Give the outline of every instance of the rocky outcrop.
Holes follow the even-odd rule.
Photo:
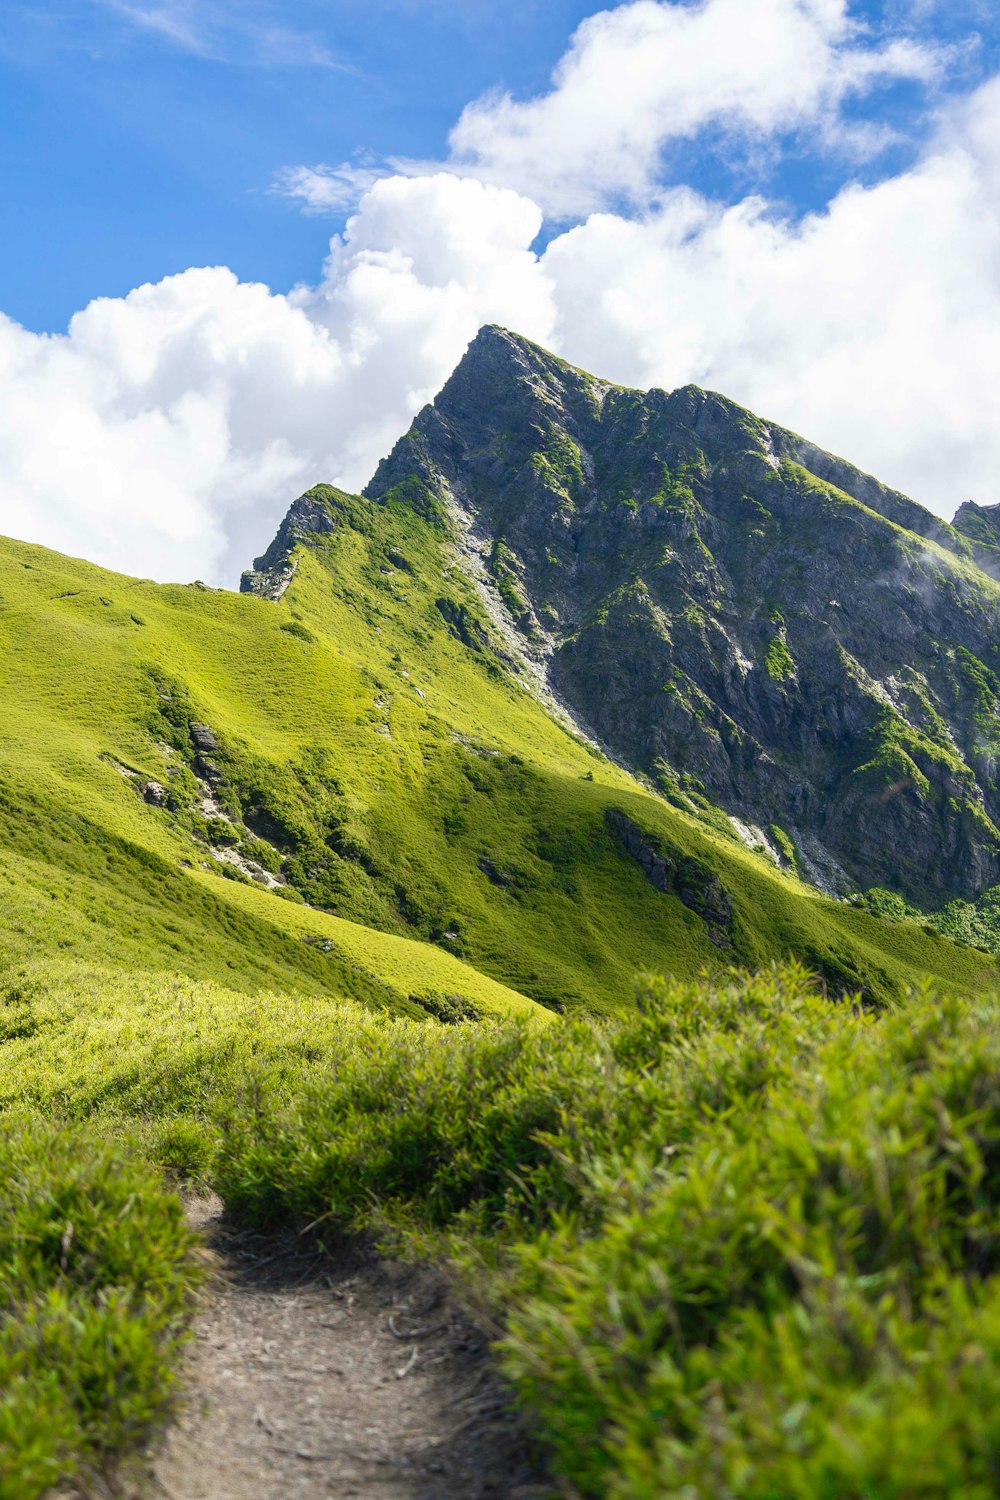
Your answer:
[[[1000,580],[1000,505],[982,506],[968,500],[960,506],[953,519],[953,530],[967,540],[977,564],[993,578]]]
[[[318,487],[297,498],[290,507],[273,541],[267,549],[241,577],[240,592],[257,594],[275,602],[283,596],[294,576],[296,565],[293,555],[295,546],[318,535],[333,533],[336,523],[325,500],[326,487]]]
[[[733,909],[730,898],[717,874],[704,862],[665,845],[662,840],[644,831],[621,810],[612,808],[606,814],[607,825],[626,851],[641,867],[647,879],[658,890],[678,897],[682,903],[702,917],[710,940],[719,948],[731,949]]]
[[[190,738],[196,750],[200,752],[213,752],[218,750],[218,742],[214,732],[210,726],[192,721],[189,725]]]
[[[801,853],[800,869],[828,871],[835,889],[887,884],[928,905],[1000,882],[1000,591],[991,576],[997,528],[990,508],[962,506],[952,527],[845,462],[716,394],[697,389],[633,391],[598,380],[501,328],[482,329],[452,377],[377,471],[365,494],[375,500],[418,496],[423,512],[451,515],[485,561],[491,594],[552,692],[596,739],[686,807],[712,802],[749,823],[776,830]]]

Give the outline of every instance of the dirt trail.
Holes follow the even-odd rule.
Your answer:
[[[360,1497],[369,1500],[535,1500],[550,1496],[490,1364],[484,1338],[451,1304],[439,1274],[378,1259],[355,1246],[333,1257],[293,1233],[279,1240],[239,1232],[227,1224],[217,1200],[197,1204],[194,1212],[218,1261],[218,1272],[197,1317],[188,1358],[188,1407],[149,1466],[138,1494],[172,1500],[304,1500]]]

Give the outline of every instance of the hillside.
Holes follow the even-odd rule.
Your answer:
[[[734,962],[751,966],[796,953],[834,986],[884,997],[924,973],[958,986],[981,985],[994,971],[983,954],[939,941],[912,923],[892,924],[826,899],[742,844],[725,819],[673,808],[560,724],[531,691],[487,617],[442,516],[399,498],[378,504],[322,487],[307,500],[290,582],[278,600],[128,579],[18,543],[0,545],[0,679],[6,707],[0,737],[4,944],[11,950],[172,971],[242,989],[345,996],[408,1013],[541,1005],[609,1010],[629,1003],[637,970],[669,971],[682,976]]]
[[[611,751],[683,806],[702,795],[755,829],[752,836],[795,863],[809,880],[838,893],[885,885],[927,910],[958,896],[974,900],[1000,880],[1000,600],[996,519],[991,508],[963,505],[951,528],[908,499],[782,428],[700,388],[639,393],[593,378],[504,329],[483,329],[450,380],[380,467],[367,492],[374,499],[420,492],[447,511],[481,563],[482,588],[552,689]]]
[[[997,1025],[996,925],[988,743],[993,730],[991,516],[962,511],[954,531],[830,457],[702,392],[634,394],[603,386],[511,335],[489,329],[361,497],[321,484],[298,499],[238,593],[131,579],[22,543],[0,540],[0,1500],[126,1492],[172,1419],[192,1367],[217,1482],[326,1493],[344,1472],[423,1497],[429,1473],[455,1496],[490,1462],[595,1500],[725,1493],[982,1499],[995,1478]],[[400,1281],[371,1246],[445,1266],[466,1310],[396,1327]],[[204,1287],[205,1247],[186,1219],[176,1188],[212,1193],[227,1258]],[[846,620],[823,631],[808,617],[827,584]],[[844,901],[822,892],[878,879],[894,887]],[[355,1453],[357,1410],[383,1413]],[[199,1493],[222,1500],[194,1447]],[[423,1409],[418,1468],[411,1449],[413,1401]]]

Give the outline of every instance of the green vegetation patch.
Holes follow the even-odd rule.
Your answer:
[[[1000,955],[1000,887],[993,887],[985,891],[973,902],[958,898],[935,911],[926,912],[909,902],[900,893],[876,887],[854,897],[854,901],[884,920],[917,924],[924,930],[939,933],[955,943]]]
[[[949,775],[971,792],[974,780],[971,770],[950,742],[942,742],[910,724],[891,706],[884,704],[869,735],[868,757],[854,774],[873,778],[880,785],[909,785],[925,798],[932,794],[929,773]]]
[[[11,1496],[39,1495],[54,1474],[112,1462],[150,1434],[172,1400],[172,1369],[192,1283],[179,1207],[151,1173],[104,1139],[133,1140],[151,1162],[221,1191],[230,1209],[261,1225],[298,1215],[376,1234],[398,1253],[449,1258],[483,1312],[506,1329],[501,1355],[518,1397],[565,1479],[583,1496],[707,1493],[720,1469],[734,1493],[814,1495],[831,1474],[831,1493],[978,1497],[990,1471],[1000,1355],[992,1157],[1000,1131],[1000,1030],[997,1003],[924,992],[887,1011],[828,998],[800,968],[709,982],[643,980],[633,1011],[612,1019],[492,1019],[444,987],[424,997],[420,1021],[331,1000],[241,995],[190,980],[34,965],[7,987],[0,1055],[0,1094],[14,1146],[0,1145],[12,1200],[18,1295],[54,1280],[101,1322],[106,1307],[134,1310],[99,1347],[116,1364],[113,1400],[76,1408],[79,1361],[98,1357],[89,1344],[53,1344],[57,1377],[72,1395],[20,1412],[16,1455],[38,1452],[43,1468]],[[42,1380],[39,1345],[13,1333],[26,1380]],[[907,1446],[885,1441],[912,1410],[919,1417]]]
[[[864,1494],[979,1497],[992,1483],[1000,1377],[1000,1272],[991,1225],[1000,1205],[991,1165],[999,1133],[1000,1030],[997,1005],[924,993],[884,1015],[827,1000],[795,969],[717,984],[645,982],[635,1014],[612,1023],[560,1022],[543,1030],[516,1022],[444,1027],[371,1017],[337,1029],[315,1065],[276,1069],[263,1058],[254,1089],[255,1108],[225,1118],[215,1178],[230,1204],[262,1224],[291,1212],[379,1230],[386,1242],[416,1253],[451,1254],[490,1313],[508,1325],[501,1356],[528,1414],[554,1453],[560,1475],[583,1496],[677,1495],[725,1490],[744,1495]]]
[[[780,682],[794,676],[796,669],[795,661],[789,649],[783,627],[770,641],[765,658],[765,668],[769,676],[774,680]]]
[[[794,842],[785,830],[775,823],[771,823],[768,830],[772,839],[777,847],[783,860],[791,869],[798,870],[798,852]]]
[[[110,1473],[120,1460],[147,1444],[173,1409],[178,1392],[177,1363],[198,1275],[179,1199],[164,1187],[161,1177],[132,1154],[97,1133],[15,1114],[0,1119],[0,1476],[3,1500],[34,1500],[61,1479],[86,1480]]]

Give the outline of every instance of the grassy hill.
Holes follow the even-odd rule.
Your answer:
[[[838,989],[859,987],[883,999],[922,974],[968,990],[989,982],[995,970],[985,954],[941,941],[912,922],[886,924],[867,912],[826,900],[741,844],[722,817],[687,815],[650,792],[553,719],[511,669],[456,562],[446,527],[405,502],[377,505],[326,489],[315,492],[335,528],[298,548],[296,574],[281,601],[129,579],[19,543],[0,543],[0,842],[0,925],[8,959],[43,953],[177,973],[238,988],[346,997],[416,1015],[450,993],[485,1011],[527,1004],[608,1012],[629,1003],[637,970],[688,974],[799,955]],[[665,859],[669,876],[653,884],[641,862],[651,851]],[[209,728],[216,747],[202,754],[191,739],[191,723]],[[727,915],[721,924],[704,913],[718,899]]]
[[[996,1349],[973,1325],[990,1300],[992,1002],[996,971],[988,954],[819,894],[744,845],[714,808],[687,814],[650,791],[559,722],[526,687],[456,561],[448,526],[418,495],[376,505],[323,487],[312,498],[333,528],[306,535],[280,600],[132,580],[14,541],[0,551],[0,1500],[34,1500],[59,1480],[105,1474],[151,1439],[177,1399],[177,1362],[199,1274],[173,1183],[211,1183],[247,1218],[321,1217],[463,1265],[484,1313],[509,1329],[503,1358],[533,1424],[581,1495],[664,1496],[711,1484],[719,1462],[734,1493],[982,1495],[984,1488],[913,1487],[918,1460],[883,1479],[881,1439],[901,1380],[933,1417],[937,1468],[987,1473],[985,1403]],[[852,1398],[836,1341],[856,1352],[866,1425],[858,1451],[833,1442]],[[819,995],[799,971],[747,983],[715,974],[799,957],[834,995],[861,993],[861,1007]],[[796,1294],[796,1275],[812,1260],[842,1277],[844,1304]],[[979,1406],[941,1399],[935,1378],[965,1392],[973,1370]],[[809,1389],[795,1427],[786,1423],[796,1380]],[[923,1217],[909,1239],[899,1225],[915,1203]],[[916,1107],[907,1091],[910,1072],[926,1079]],[[962,1119],[966,1058],[974,1117]],[[754,1369],[781,1370],[761,1396]],[[668,1265],[672,1304],[650,1267]],[[635,987],[640,970],[673,976]],[[893,1014],[911,984],[922,996]],[[724,1431],[722,1461],[705,1443]]]

